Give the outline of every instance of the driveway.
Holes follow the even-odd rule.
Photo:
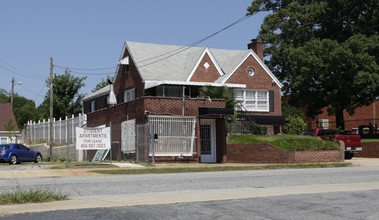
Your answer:
[[[345,162],[351,162],[353,166],[375,166],[375,167],[379,166],[379,158],[368,158],[358,157],[354,157],[350,160],[345,160]]]

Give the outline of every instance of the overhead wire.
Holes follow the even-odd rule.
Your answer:
[[[54,65],[54,67],[55,71],[57,67],[58,68],[62,70],[66,70],[67,69],[71,72],[82,75],[92,75],[96,76],[97,75],[101,75],[112,74],[112,72],[108,72],[94,73],[86,73],[78,71],[71,70],[70,68],[65,67],[57,65]],[[113,68],[115,68],[114,66]]]
[[[164,56],[166,56],[162,58],[146,64],[139,66],[139,68],[140,68],[156,63],[173,56],[184,51],[201,43],[218,34],[225,30],[226,30],[235,25],[247,19],[253,15],[246,15],[241,18],[223,28],[218,31],[199,40],[182,47],[178,48],[168,52],[155,56],[151,57],[141,61],[138,62],[141,63],[158,58]]]
[[[0,64],[1,67],[11,72],[12,73],[13,73],[20,76],[29,78],[33,79],[44,78],[40,76],[35,74],[27,73],[24,71],[23,71],[16,67],[10,64],[4,60],[0,58],[0,62],[1,61],[7,65],[14,69],[15,70],[12,70]]]
[[[56,64],[53,66],[57,66],[56,67],[65,69],[67,68],[71,70],[85,70],[92,71],[103,70],[112,69],[116,68],[114,66],[112,67],[96,68],[76,68],[68,67],[57,65]]]
[[[199,40],[186,45],[167,52],[139,61],[137,64],[141,64],[148,61],[153,60],[155,60],[153,61],[142,65],[138,68],[142,68],[153,64],[169,58],[201,43],[218,34],[247,19],[253,15],[247,14],[232,23],[217,31]],[[85,73],[78,71],[73,71],[76,70],[86,70],[90,71],[103,70],[115,68],[117,67],[92,68],[73,68],[57,65],[53,65],[57,67],[64,70],[67,69],[72,70],[70,71],[77,74],[88,75],[98,75],[113,74],[109,72],[103,73]]]

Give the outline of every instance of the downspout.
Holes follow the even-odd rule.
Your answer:
[[[186,115],[185,114],[185,86],[183,86],[183,87],[182,91],[183,89],[182,94],[182,116]]]

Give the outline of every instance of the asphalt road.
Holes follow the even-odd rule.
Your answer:
[[[46,178],[30,178],[0,179],[0,192],[8,192],[20,188],[24,189],[33,188],[46,188],[69,195],[73,200],[62,202],[4,207],[0,206],[0,215],[8,211],[13,215],[2,218],[21,219],[96,219],[100,218],[111,219],[240,219],[379,219],[379,166],[361,167],[268,170],[164,174],[100,176]],[[34,212],[26,214],[13,214],[22,212]]]
[[[183,192],[194,191],[220,190],[237,189],[264,188],[300,186],[357,183],[367,183],[374,182],[379,183],[379,167],[344,167],[342,168],[291,169],[273,170],[243,171],[208,172],[198,173],[151,174],[135,175],[112,175],[69,177],[35,178],[0,179],[0,192],[7,192],[20,189],[38,189],[36,188],[48,189],[66,194],[73,198],[90,198],[153,193]]]
[[[69,210],[21,214],[5,217],[2,219],[22,220],[27,219],[31,220],[50,219],[112,219],[116,220],[125,219],[209,219],[263,219],[314,220],[324,220],[331,219],[335,220],[356,219],[370,219],[374,220],[379,218],[379,190],[373,191],[314,194],[297,195],[236,200],[186,203],[173,204],[163,205],[141,206],[104,208]]]

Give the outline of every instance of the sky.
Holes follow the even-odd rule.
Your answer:
[[[11,79],[15,78],[14,92],[34,101],[37,106],[42,103],[48,89],[45,82],[50,75],[50,57],[53,57],[54,73],[63,75],[65,67],[72,69],[71,74],[78,77],[87,76],[86,85],[80,92],[89,95],[95,87],[107,74],[114,75],[122,50],[125,41],[185,46],[211,35],[241,18],[247,13],[247,8],[253,0],[193,0],[189,1],[167,0],[102,0],[67,0],[63,1],[53,0],[0,0],[0,22],[1,26],[0,43],[0,88],[11,91]],[[241,22],[198,45],[221,49],[245,50],[250,40],[257,37],[265,14],[259,13]],[[79,69],[101,69],[106,68],[102,70],[76,70]]]

